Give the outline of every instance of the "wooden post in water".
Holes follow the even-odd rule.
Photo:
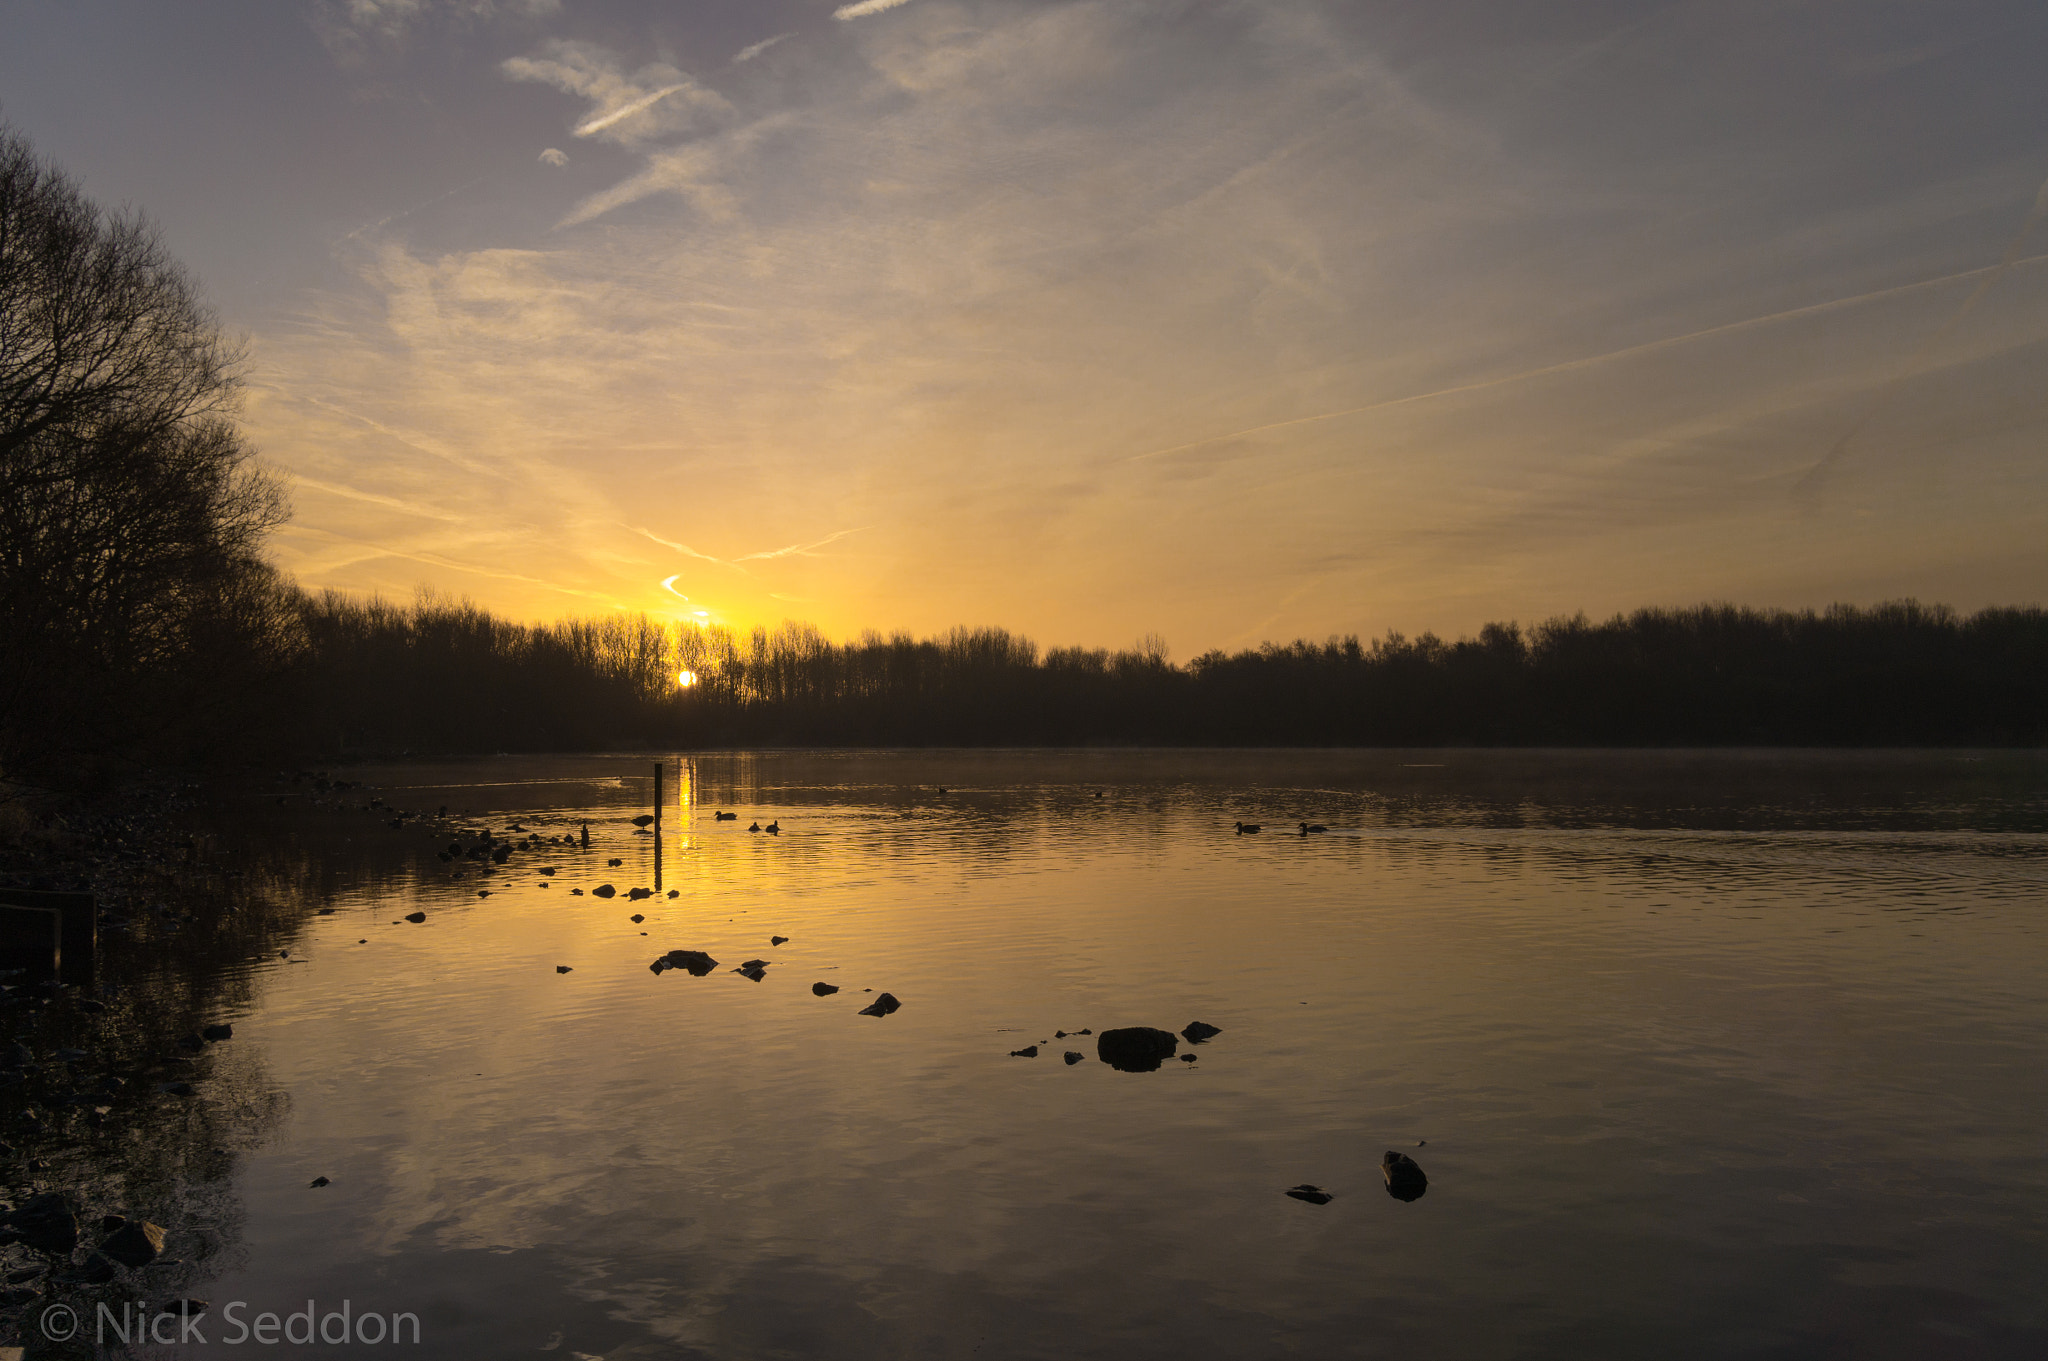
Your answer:
[[[656,837],[655,848],[655,888],[658,893],[662,888],[662,817],[664,798],[663,792],[664,774],[662,761],[654,762],[654,822],[653,829]]]
[[[0,889],[0,966],[26,968],[39,977],[55,978],[75,986],[91,986],[96,980],[96,901],[91,893],[35,891]]]

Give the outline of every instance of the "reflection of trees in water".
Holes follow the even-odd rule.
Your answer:
[[[98,987],[53,993],[23,987],[7,1006],[4,1023],[34,1059],[0,1094],[0,1136],[13,1151],[0,1160],[8,1197],[17,1206],[38,1193],[62,1192],[78,1210],[80,1245],[66,1262],[15,1244],[0,1251],[9,1273],[49,1261],[41,1301],[15,1301],[9,1317],[17,1321],[51,1301],[66,1301],[89,1319],[98,1302],[159,1302],[196,1294],[237,1255],[244,1215],[233,1185],[238,1158],[277,1128],[290,1112],[287,1095],[275,1088],[257,1051],[235,1038],[205,1043],[198,1034],[205,1026],[232,1022],[255,1007],[261,982],[253,962],[291,948],[307,911],[308,887],[331,872],[306,846],[244,827],[233,838],[195,828],[228,825],[221,809],[202,815],[180,806],[157,818],[137,817],[89,829],[97,860],[64,866],[74,880],[88,872],[103,919]],[[110,1214],[147,1220],[168,1230],[162,1259],[97,1285],[61,1279],[88,1265]]]

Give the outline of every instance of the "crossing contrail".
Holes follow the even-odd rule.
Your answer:
[[[1714,336],[1730,334],[1778,322],[1827,313],[1887,297],[1985,276],[1970,303],[2011,266],[2048,262],[2048,253],[2003,260],[1999,263],[1709,327],[1502,376],[1381,400],[1339,410],[1285,419],[1128,456],[1122,463],[1155,459],[1254,434],[1428,402],[1572,372]],[[2029,219],[2029,230],[2041,213],[2038,201],[2035,217]]]
[[[1794,486],[1794,494],[1815,508],[1827,474],[1843,459],[1849,446],[1885,405],[1899,386],[1919,373],[1932,352],[1957,329],[1986,294],[2013,266],[2022,262],[2021,252],[2029,236],[2048,212],[2048,181],[2044,181],[2022,226],[2007,247],[1998,264],[1980,271],[1983,277],[1957,310],[1938,328],[1926,337],[1893,376],[1881,385],[1852,424]]]

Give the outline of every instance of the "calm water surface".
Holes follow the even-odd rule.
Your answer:
[[[434,854],[447,835],[297,801],[257,826],[337,866],[290,958],[253,961],[255,1003],[234,1025],[290,1113],[239,1170],[240,1238],[203,1294],[261,1309],[416,1311],[426,1356],[749,1357],[2010,1357],[2048,1355],[2048,1083],[2048,761],[2038,754],[1540,754],[1471,752],[671,754],[661,836],[636,834],[627,819],[650,808],[652,754],[375,767],[347,798],[456,812],[456,826],[592,832],[592,849],[529,854],[458,880]],[[1116,1072],[1069,1030],[1220,1025],[1195,1062]],[[1390,1199],[1377,1166],[1388,1148],[1413,1154],[1431,1179],[1420,1201]],[[708,950],[723,966],[705,978],[647,968],[670,948]],[[606,882],[662,889],[644,904],[570,895]],[[904,1002],[885,1020],[857,1015],[873,988]],[[1335,1193],[1323,1207],[1282,1194],[1305,1181]],[[753,957],[773,961],[758,984],[727,970]]]

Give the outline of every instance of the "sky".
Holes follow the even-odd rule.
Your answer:
[[[4,0],[0,116],[104,203],[146,210],[249,353],[244,425],[255,449],[289,480],[296,512],[274,555],[303,584],[409,599],[422,586],[533,621],[622,609],[748,628],[802,619],[833,635],[1001,625],[1050,645],[1124,647],[1155,634],[1178,656],[1330,634],[1472,633],[1484,622],[1720,601],[1793,608],[1910,597],[1972,609],[2048,597],[2048,7],[2035,0],[1384,0],[208,0]]]

